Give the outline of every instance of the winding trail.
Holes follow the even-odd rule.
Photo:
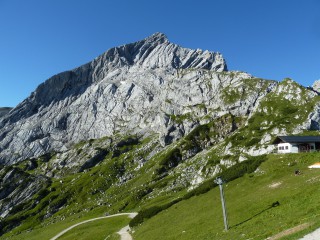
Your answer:
[[[117,233],[121,236],[121,240],[132,240],[132,237],[128,231],[130,230],[129,224],[128,226],[126,226],[123,228],[118,232]]]
[[[108,218],[116,217],[117,216],[128,215],[129,219],[130,218],[136,217],[137,213],[120,213],[118,214],[117,214],[101,217],[90,219],[73,225],[57,234],[57,235],[51,238],[50,240],[55,240],[57,239],[70,230],[82,224],[83,224],[97,220]],[[123,228],[117,233],[121,236],[121,240],[132,240],[132,238],[128,231],[130,229],[129,226],[127,226]]]

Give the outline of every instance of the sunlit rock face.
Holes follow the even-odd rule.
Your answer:
[[[226,88],[232,88],[245,91],[241,85],[242,79],[252,79],[251,75],[241,72],[228,72],[225,61],[220,53],[188,49],[169,42],[166,36],[161,33],[157,33],[143,40],[111,49],[89,63],[72,70],[55,75],[37,87],[35,91],[15,108],[0,118],[0,164],[11,164],[24,159],[38,156],[51,151],[65,151],[73,144],[82,140],[112,135],[116,133],[125,134],[139,134],[158,133],[160,142],[164,146],[180,138],[191,131],[195,126],[205,122],[204,116],[209,115],[213,118],[229,113],[236,115],[242,115],[249,114],[255,107],[261,98],[273,88],[274,83],[270,83],[270,88],[261,90],[261,86],[257,82],[256,90],[246,93],[246,97],[240,101],[226,103],[223,97]],[[173,121],[173,116],[181,116],[181,121]]]

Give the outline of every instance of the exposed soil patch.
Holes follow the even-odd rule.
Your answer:
[[[275,188],[279,187],[282,183],[283,182],[277,182],[273,183],[267,186],[270,188]]]

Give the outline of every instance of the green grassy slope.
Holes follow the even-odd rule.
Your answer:
[[[116,217],[108,218],[94,221],[82,224],[74,228],[63,235],[59,239],[64,240],[71,239],[84,240],[97,239],[95,240],[104,239],[120,239],[117,233],[118,231],[129,223],[130,219],[128,216],[118,216]],[[76,220],[66,219],[62,221],[49,225],[45,226],[38,226],[30,231],[24,232],[18,235],[10,236],[10,234],[5,235],[0,238],[5,239],[17,240],[26,239],[30,240],[49,239],[53,237],[58,234],[58,233],[75,224],[91,218],[93,217],[89,215],[85,218],[79,218]]]
[[[292,230],[292,234],[284,239],[294,239],[319,226],[320,204],[320,190],[319,186],[320,178],[320,169],[309,170],[307,166],[319,160],[320,153],[311,153],[307,154],[270,155],[255,173],[248,174],[225,185],[225,194],[228,211],[230,230],[226,233],[224,229],[220,199],[218,187],[205,194],[194,197],[188,200],[182,201],[162,212],[135,228],[134,238],[137,240],[142,239],[247,239],[265,239],[285,230],[305,223],[309,224],[307,228],[297,233]],[[303,173],[297,176],[293,173],[297,168]],[[281,204],[272,208],[272,204],[277,201]]]
[[[320,153],[307,153],[309,154],[271,155],[267,156],[267,159],[255,173],[247,174],[242,178],[229,182],[226,186],[226,194],[231,230],[227,233],[222,232],[223,228],[219,195],[217,188],[207,193],[176,204],[135,228],[136,239],[156,239],[156,235],[163,239],[211,239],[214,233],[215,239],[246,239],[250,238],[257,239],[262,239],[303,223],[308,223],[313,227],[320,226],[316,219],[320,213],[317,209],[319,207],[318,200],[320,196],[318,185],[320,178],[320,171],[307,169],[306,167],[320,158]],[[19,234],[11,239],[23,239],[27,236],[36,236],[28,239],[37,239],[47,236],[52,236],[67,227],[77,222],[102,215],[113,208],[105,205],[96,205],[97,199],[88,193],[86,197],[92,196],[91,202],[89,198],[81,204],[68,202],[68,206],[63,208],[51,218],[43,220],[36,218],[41,224],[33,222],[34,217],[29,218],[24,224],[0,238],[5,239],[12,234]],[[151,199],[143,198],[139,205],[132,208],[138,209],[164,205],[174,199],[184,196],[183,191],[163,194]],[[67,178],[63,179],[63,187],[58,189],[63,190],[57,199],[66,197],[62,193],[77,189],[90,183],[82,184],[82,179],[93,179],[88,177],[102,168],[98,167],[79,175],[79,184],[71,185],[72,180]],[[277,201],[281,202],[279,207],[270,208],[271,204]],[[43,199],[44,203],[46,198],[55,200],[51,194],[57,194],[53,191]],[[302,171],[302,175],[294,176],[295,169]],[[50,186],[53,187],[60,184],[57,180]],[[112,192],[118,189],[112,187],[107,192]],[[125,199],[121,199],[117,205],[121,205]],[[72,197],[81,198],[79,193]],[[134,181],[129,185],[138,183]],[[161,184],[165,179],[156,184]],[[137,197],[141,194],[136,193]],[[129,206],[126,210],[130,210]]]
[[[225,195],[227,204],[230,228],[228,232],[224,230],[219,191],[215,188],[208,192],[177,203],[134,228],[134,239],[223,239],[265,239],[286,230],[307,223],[296,233],[293,229],[291,234],[282,239],[295,239],[320,226],[320,211],[319,206],[320,190],[318,186],[320,181],[320,169],[310,169],[306,167],[320,159],[320,153],[304,153],[302,154],[288,154],[284,155],[274,154],[268,155],[266,161],[253,173],[247,174],[225,185]],[[92,217],[101,216],[102,212],[99,208],[86,213],[79,213],[66,218],[60,221],[46,225],[46,221],[42,225],[37,227],[30,232],[24,232],[9,239],[48,239],[62,230],[75,223]],[[88,239],[102,230],[102,226],[111,225],[113,229],[105,229],[104,237],[110,235],[110,239],[117,237],[112,234],[128,223],[129,219],[118,219],[122,221],[112,220],[108,224],[96,222],[92,225],[84,225],[65,235],[66,239],[84,235],[84,239]],[[151,201],[144,207],[161,205],[167,201],[165,195]],[[302,172],[297,177],[294,173],[298,169]],[[272,208],[273,203],[278,201],[280,205]],[[85,238],[84,231],[88,234],[89,238]],[[0,237],[5,239],[9,234]]]
[[[80,225],[73,229],[69,231],[60,237],[59,240],[75,240],[73,239],[82,240],[87,240],[91,239],[100,240],[111,239],[111,237],[115,239],[118,237],[115,233],[121,229],[124,226],[128,224],[128,217],[124,216],[119,217],[103,219],[87,223]]]
[[[135,166],[130,159],[136,157],[145,147],[144,143],[134,146],[135,150],[123,154],[118,157],[107,156],[105,160],[96,166],[79,173],[70,174],[59,179],[51,178],[48,185],[25,204],[17,207],[11,211],[21,210],[6,220],[20,225],[2,236],[0,239],[6,239],[11,236],[16,240],[30,232],[32,236],[54,234],[73,224],[90,218],[102,216],[106,213],[128,212],[155,207],[162,209],[165,205],[171,206],[173,201],[177,199],[188,199],[187,186],[181,188],[179,184],[175,186],[183,172],[179,172],[178,168],[169,173],[164,174],[160,171],[163,167],[168,168],[174,156],[178,156],[180,151],[188,137],[167,149],[158,153],[141,168],[137,170],[132,170]],[[292,176],[294,169],[298,168],[305,169],[307,165],[320,157],[318,153],[311,154],[277,155],[269,155],[267,162],[262,165],[261,172],[249,174],[239,180],[242,185],[235,187],[233,192],[228,189],[237,181],[227,183],[226,196],[229,204],[229,198],[237,206],[242,206],[243,210],[236,208],[230,211],[240,211],[237,218],[230,218],[231,225],[236,225],[264,210],[274,202],[279,200],[276,194],[287,184],[292,190],[279,193],[290,198],[296,189],[304,186],[293,187],[301,182],[294,182],[307,177],[309,175]],[[260,156],[236,165],[221,174],[228,173],[228,177],[240,176],[245,172],[250,172],[255,169],[265,157]],[[122,163],[126,163],[125,168],[137,176],[119,185],[116,181],[119,172],[113,172],[114,168],[118,168]],[[203,200],[186,207],[190,209],[204,205],[209,207],[211,203],[216,210],[212,214],[221,214],[220,203],[213,203],[211,196],[207,203]],[[150,222],[146,221],[141,228],[137,228],[138,240],[139,234]],[[275,184],[281,182],[278,188],[265,188],[266,185]],[[253,207],[253,201],[259,204],[247,213],[247,206]],[[201,164],[201,157],[192,160],[197,164]],[[179,164],[178,167],[191,164],[187,161]],[[223,227],[213,228],[212,232],[220,231]],[[211,206],[209,210],[204,210],[205,215],[211,212]],[[269,190],[268,199],[263,195]],[[180,203],[174,205],[170,209],[180,206]],[[208,228],[202,223],[206,231],[199,231],[206,233]],[[196,222],[191,222],[191,226],[197,226]],[[194,198],[183,202],[193,201],[198,198]],[[196,191],[200,188],[195,188],[196,194],[203,191]],[[249,195],[252,188],[255,194]],[[295,217],[290,213],[288,218]],[[193,212],[200,213],[196,208]],[[34,202],[39,202],[34,208]],[[32,174],[36,169],[27,173]],[[285,180],[278,180],[284,176]],[[212,186],[205,184],[205,188]],[[182,219],[189,219],[183,215]],[[21,168],[20,164],[14,167]],[[167,211],[165,209],[159,216]],[[154,222],[157,217],[150,220]],[[312,170],[305,173],[311,174]],[[198,235],[198,230],[193,234]],[[193,140],[193,144],[198,143]],[[49,213],[49,217],[45,216]]]

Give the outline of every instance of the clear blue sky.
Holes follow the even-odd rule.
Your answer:
[[[0,106],[15,106],[27,97],[41,83],[53,75],[63,71],[72,69],[90,61],[110,48],[142,39],[156,32],[164,32],[171,42],[189,48],[198,48],[221,52],[225,58],[230,70],[242,70],[261,78],[280,80],[286,77],[290,77],[303,85],[311,85],[315,80],[320,79],[320,0],[168,0],[34,0],[0,0]]]

